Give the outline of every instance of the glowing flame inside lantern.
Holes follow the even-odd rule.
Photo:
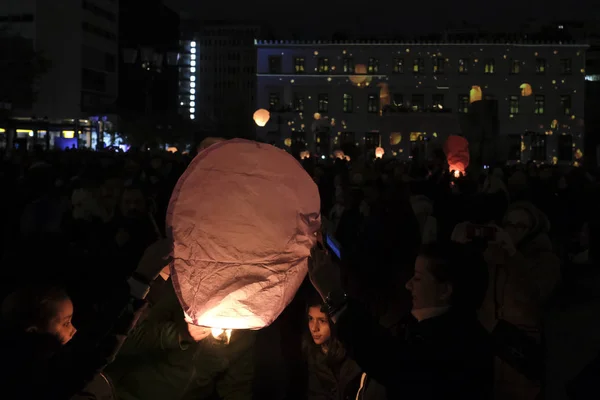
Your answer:
[[[455,135],[450,135],[444,145],[444,151],[446,155],[449,169],[453,173],[455,177],[459,177],[460,174],[464,175],[470,161],[469,144],[467,140],[463,137]]]
[[[253,118],[255,122],[259,127],[263,127],[266,125],[270,118],[270,114],[268,110],[263,109],[259,109],[254,113]]]
[[[454,172],[454,176],[455,178],[459,178],[461,173],[459,170],[455,170]]]
[[[211,333],[214,338],[217,339],[225,340],[226,343],[229,344],[231,337],[232,330],[231,329],[211,328]]]
[[[381,159],[383,156],[385,152],[383,148],[381,147],[377,147],[375,151],[375,157]]]

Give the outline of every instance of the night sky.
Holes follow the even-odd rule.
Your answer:
[[[183,16],[208,20],[267,21],[273,28],[276,37],[289,38],[293,33],[299,38],[326,37],[337,31],[344,31],[362,36],[388,34],[394,32],[402,34],[416,34],[439,33],[450,24],[459,24],[463,21],[492,28],[492,30],[512,30],[531,17],[544,21],[550,21],[560,19],[588,19],[600,17],[600,8],[595,0],[505,0],[493,2],[478,0],[445,1],[439,0],[418,0],[413,3],[405,1],[365,1],[362,7],[358,1],[307,0],[293,1],[271,0],[255,0],[247,3],[216,0],[211,1],[189,0],[165,0],[165,4],[180,12]],[[298,4],[297,8],[292,8],[292,4]]]

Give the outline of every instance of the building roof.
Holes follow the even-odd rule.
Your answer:
[[[530,46],[534,47],[547,46],[552,46],[575,47],[586,48],[590,46],[586,43],[567,41],[554,42],[548,41],[503,41],[499,40],[495,41],[420,41],[366,40],[338,41],[312,40],[307,41],[299,40],[255,40],[255,46],[296,46],[300,47],[309,46],[338,46],[342,45],[347,46],[375,45],[384,46],[404,45],[411,46],[424,46],[428,45],[437,46],[479,46],[483,45],[490,46]]]

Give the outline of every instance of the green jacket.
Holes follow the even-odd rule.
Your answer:
[[[147,316],[129,336],[117,358],[107,371],[115,386],[120,400],[160,400],[164,399],[183,400],[192,399],[196,400],[220,398],[226,400],[251,399],[254,369],[253,350],[256,332],[241,330],[233,331],[229,345],[215,339],[210,336],[196,344],[189,336],[181,307],[169,282],[168,289],[162,293],[160,299],[150,310]]]

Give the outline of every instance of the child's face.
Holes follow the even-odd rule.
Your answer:
[[[73,308],[73,302],[69,299],[59,301],[55,306],[56,312],[54,317],[49,321],[47,332],[58,338],[63,345],[70,341],[77,330],[72,324]]]

